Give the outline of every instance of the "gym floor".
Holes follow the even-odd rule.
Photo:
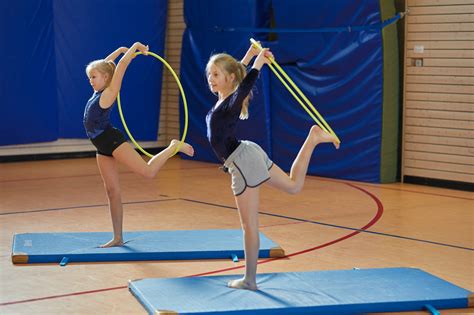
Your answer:
[[[261,231],[281,246],[289,257],[276,260],[261,260],[258,273],[363,268],[408,267],[418,268],[474,292],[474,196],[469,192],[400,183],[388,184],[371,184],[307,176],[304,190],[299,195],[289,195],[263,185],[261,193],[260,221]],[[127,289],[128,280],[156,277],[179,277],[203,274],[242,274],[243,261],[235,263],[230,260],[161,261],[102,263],[70,263],[63,268],[56,264],[13,265],[11,261],[12,238],[15,233],[54,232],[85,232],[112,231],[103,184],[94,158],[10,163],[0,164],[0,314],[146,314],[145,310]],[[124,231],[208,229],[239,229],[240,223],[230,186],[230,177],[219,170],[217,164],[199,162],[172,157],[154,180],[144,179],[124,168],[119,168],[124,208]],[[441,311],[441,314],[474,314],[474,309]],[[429,311],[403,314],[429,314]]]

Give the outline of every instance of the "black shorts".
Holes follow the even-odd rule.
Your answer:
[[[97,149],[97,153],[103,155],[108,156],[112,156],[113,151],[123,143],[127,141],[124,136],[120,130],[114,127],[110,127],[93,139],[90,140]]]

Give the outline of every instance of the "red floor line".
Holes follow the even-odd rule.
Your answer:
[[[413,190],[401,189],[397,188],[380,186],[375,186],[378,184],[372,184],[358,183],[358,185],[374,188],[378,189],[382,189],[396,191],[413,193],[420,194],[438,196],[443,197],[460,199],[467,200],[474,200],[474,198],[471,198],[451,195],[441,194],[436,193],[424,192]],[[331,182],[340,183],[344,183],[350,185],[352,184],[350,183],[342,181],[326,178],[306,177],[308,178],[316,180]],[[448,189],[449,191],[449,188],[436,187],[436,188],[443,189]],[[377,185],[381,185],[383,184],[379,184]]]
[[[377,206],[377,211],[374,217],[364,226],[359,230],[353,232],[334,240],[308,249],[292,253],[283,257],[266,259],[258,262],[258,264],[262,264],[299,255],[323,248],[334,244],[354,236],[371,227],[383,216],[383,204],[375,195],[362,188],[350,183],[344,183],[349,186],[358,190],[368,195],[373,199]],[[0,306],[4,306],[18,304],[47,300],[66,297],[82,295],[129,288],[126,286],[117,286],[108,288],[77,292],[58,295],[22,300],[0,303]],[[240,269],[245,267],[245,264],[240,266],[230,267],[207,272],[190,275],[183,277],[194,277],[215,274],[232,270]]]
[[[277,260],[284,259],[302,254],[323,248],[334,244],[354,236],[369,228],[375,224],[379,220],[383,214],[383,205],[381,201],[374,195],[366,190],[349,183],[346,184],[367,194],[374,200],[377,205],[377,210],[376,214],[372,219],[372,220],[359,230],[353,232],[344,236],[329,242],[307,249],[287,255],[282,257],[266,259],[258,262],[258,264],[262,264],[270,262]],[[191,275],[185,277],[192,277],[208,275],[222,272],[244,268],[245,264],[240,266],[237,266],[208,272]]]
[[[44,297],[22,300],[10,302],[0,303],[0,306],[4,306],[16,304],[20,304],[45,300],[53,299],[72,296],[82,295],[95,293],[109,291],[120,289],[124,289],[128,287],[129,286],[119,286],[117,287],[113,287],[101,289],[92,290],[76,292],[72,293],[63,294]]]

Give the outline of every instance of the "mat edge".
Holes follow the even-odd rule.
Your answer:
[[[21,252],[13,252],[12,255],[12,263],[15,264],[28,264],[29,260],[29,256],[27,253]]]
[[[284,249],[279,246],[272,248],[270,248],[269,257],[274,258],[276,258],[285,257],[285,253]]]

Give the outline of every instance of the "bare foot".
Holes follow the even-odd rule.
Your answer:
[[[183,142],[181,146],[179,148],[179,152],[185,153],[185,154],[189,156],[193,156],[194,154],[194,150],[192,146],[187,143]],[[180,145],[180,141],[175,139],[173,139],[170,144],[170,146],[176,147]]]
[[[311,138],[314,140],[315,144],[332,142],[336,148],[337,149],[339,149],[340,144],[335,136],[324,131],[319,127],[319,126],[313,125],[310,131]]]
[[[257,290],[257,286],[256,283],[249,283],[244,280],[246,279],[240,279],[236,280],[232,280],[227,283],[228,287],[236,289],[242,289],[253,290],[253,291]]]
[[[104,244],[99,247],[103,248],[119,246],[123,246],[123,239],[115,239],[115,238],[105,244]]]

